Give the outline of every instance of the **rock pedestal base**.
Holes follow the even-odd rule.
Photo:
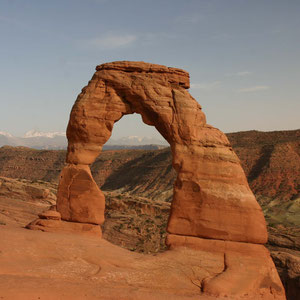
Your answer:
[[[40,230],[46,232],[58,232],[82,234],[86,235],[95,236],[101,238],[102,236],[102,231],[100,226],[98,225],[65,221],[61,220],[60,213],[53,210],[48,211],[43,213],[39,215],[39,218],[28,224],[26,228],[33,230]]]
[[[206,294],[219,297],[246,297],[258,299],[285,299],[285,292],[274,264],[267,249],[262,245],[256,244],[207,239],[169,234],[166,242],[170,249],[175,249],[181,247],[189,248],[203,252],[213,253],[216,260],[223,264],[223,270],[215,275],[202,279],[201,286],[201,290]]]

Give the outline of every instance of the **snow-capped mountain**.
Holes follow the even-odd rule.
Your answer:
[[[66,136],[66,133],[64,132],[42,132],[34,130],[29,130],[31,131],[26,132],[24,136],[24,138],[42,137],[53,138],[59,136]]]
[[[125,137],[114,139],[110,138],[106,144],[107,145],[125,145],[132,146],[137,145],[135,146],[142,145],[168,145],[168,144],[164,139],[160,139],[151,137],[147,137],[131,136],[127,136]]]
[[[3,131],[0,131],[0,135],[8,137],[13,137],[11,134]]]
[[[59,132],[40,132],[35,130],[31,130],[26,133],[23,137],[16,137],[6,132],[0,131],[0,147],[5,145],[12,146],[23,146],[38,149],[66,149],[67,145],[67,141],[65,133]]]

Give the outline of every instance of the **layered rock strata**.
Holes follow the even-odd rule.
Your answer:
[[[141,62],[128,62],[124,61],[104,64],[96,67],[96,72],[88,84],[79,95],[72,109],[67,130],[68,143],[67,166],[63,169],[58,190],[57,209],[63,221],[93,224],[103,224],[104,218],[105,198],[92,177],[89,166],[93,163],[110,137],[115,123],[125,115],[136,113],[140,114],[144,123],[155,127],[170,144],[173,158],[172,164],[177,173],[167,231],[171,234],[168,240],[169,247],[191,247],[190,238],[195,242],[198,250],[209,251],[221,245],[228,260],[228,271],[213,280],[208,280],[203,289],[206,293],[224,296],[231,295],[244,296],[248,294],[259,293],[260,289],[267,289],[266,299],[284,299],[284,291],[268,252],[263,246],[254,244],[264,244],[267,240],[266,226],[262,211],[249,187],[240,163],[225,135],[219,130],[207,124],[205,116],[199,104],[189,93],[189,74],[183,70]],[[255,263],[255,267],[248,267],[244,277],[240,280],[244,265],[250,266]],[[204,239],[215,240],[208,247]],[[238,253],[238,261],[233,260],[233,253]],[[262,266],[261,275],[256,278],[255,273],[259,271]],[[256,256],[262,256],[261,260],[255,260]],[[251,255],[242,255],[248,251]]]

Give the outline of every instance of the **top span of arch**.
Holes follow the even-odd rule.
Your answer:
[[[67,131],[68,142],[68,155],[67,159],[68,163],[91,164],[101,151],[102,147],[110,137],[114,123],[121,119],[124,115],[135,113],[140,114],[144,123],[155,127],[171,146],[182,144],[189,145],[203,142],[202,129],[206,124],[206,119],[200,105],[188,92],[189,84],[189,74],[180,69],[142,62],[121,61],[102,64],[96,67],[96,71],[92,78],[79,95],[72,109]],[[228,144],[227,138],[221,137],[221,144]]]
[[[187,89],[191,88],[190,87],[190,78],[189,73],[183,70],[178,68],[168,67],[161,65],[148,63],[140,61],[118,61],[114,62],[106,63],[96,66],[96,71],[108,70],[112,70],[131,73],[131,72],[140,73],[163,73],[167,75],[170,83],[177,84]]]

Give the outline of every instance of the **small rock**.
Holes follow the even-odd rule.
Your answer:
[[[61,220],[61,214],[58,212],[53,210],[49,210],[47,211],[42,213],[38,215],[40,219],[57,220]]]

